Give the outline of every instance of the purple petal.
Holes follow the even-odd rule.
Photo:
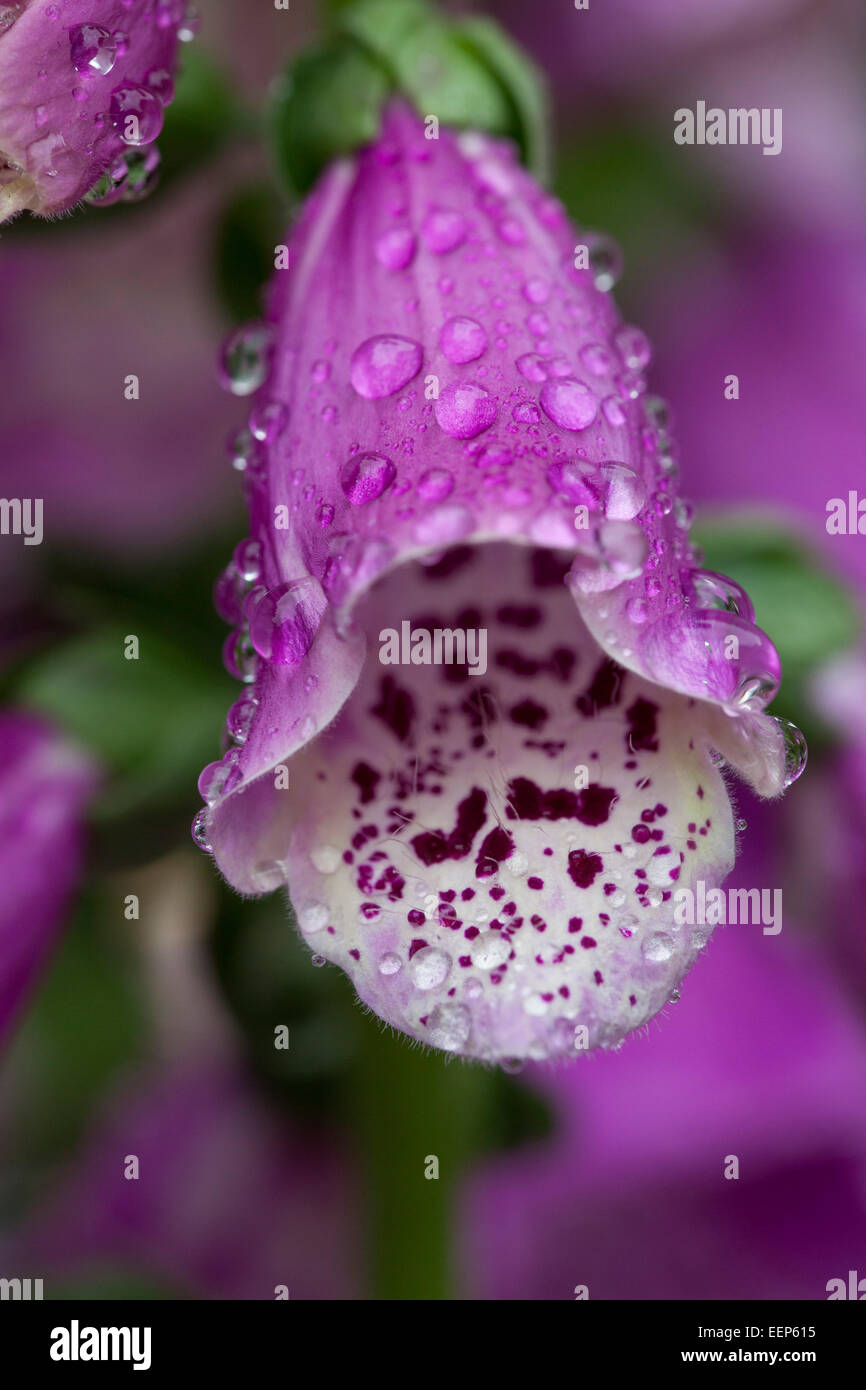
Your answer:
[[[82,858],[84,810],[97,782],[95,768],[85,756],[62,741],[51,727],[30,715],[7,712],[0,714],[0,738],[5,752],[0,777],[0,879],[4,888],[0,915],[0,1032],[6,1032],[22,997],[53,945],[70,895],[77,881]]]

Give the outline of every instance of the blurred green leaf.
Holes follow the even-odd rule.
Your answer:
[[[499,81],[513,108],[513,115],[510,122],[523,156],[523,161],[539,180],[546,183],[551,175],[550,134],[550,113],[545,80],[526,55],[495,22],[483,15],[469,17],[461,23],[457,31],[460,40],[481,59]]]
[[[389,80],[378,63],[349,41],[339,40],[302,53],[289,67],[276,94],[271,111],[271,129],[277,167],[288,189],[300,195],[308,191],[324,166],[333,159],[375,139],[379,129],[381,110],[389,89]]]
[[[139,1058],[144,1022],[131,973],[131,957],[125,956],[121,937],[113,940],[105,928],[105,908],[98,891],[91,889],[81,895],[74,918],[36,992],[4,1062],[13,1074],[20,1068],[26,1080],[17,1108],[15,1154],[30,1175],[30,1168],[62,1157],[71,1150],[116,1077]]]
[[[286,211],[274,189],[269,184],[256,184],[237,190],[221,216],[215,233],[215,262],[218,291],[229,316],[235,323],[257,319],[262,313],[261,291],[270,278],[274,265],[274,247],[282,241],[283,221]]]
[[[202,765],[218,756],[219,740],[233,684],[220,674],[216,658],[212,667],[138,624],[127,628],[108,624],[44,652],[28,666],[18,686],[18,700],[55,720],[96,754],[112,775],[97,802],[96,815],[107,819],[179,793],[195,805],[194,785]],[[135,635],[139,643],[139,659],[125,659],[124,650],[129,635]]]

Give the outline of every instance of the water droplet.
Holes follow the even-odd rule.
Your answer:
[[[524,378],[538,384],[544,382],[548,375],[548,361],[538,353],[532,352],[523,354],[516,359],[516,368]]]
[[[511,950],[510,943],[497,931],[490,930],[482,933],[472,943],[470,952],[473,965],[481,969],[494,969],[505,962],[509,957]]]
[[[441,207],[430,212],[424,220],[421,230],[422,237],[428,249],[436,254],[444,254],[455,249],[464,241],[467,229],[465,220],[461,214]]]
[[[526,1058],[511,1057],[503,1059],[500,1064],[501,1070],[510,1075],[516,1075],[520,1073],[524,1070],[526,1063]]]
[[[523,293],[528,302],[536,305],[545,303],[549,299],[550,291],[549,283],[541,277],[531,277],[523,284]]]
[[[665,962],[672,956],[674,948],[674,942],[671,936],[663,932],[657,932],[644,939],[641,945],[642,953],[647,960],[654,962]]]
[[[449,496],[454,489],[455,481],[453,474],[448,470],[440,468],[433,468],[423,474],[418,483],[418,493],[428,501],[440,501]]]
[[[163,123],[163,110],[157,98],[146,86],[120,86],[112,92],[110,102],[110,113],[112,121],[124,143],[134,146],[148,145],[159,136]]]
[[[437,507],[426,516],[420,519],[414,529],[414,538],[423,545],[444,545],[464,538],[472,533],[475,528],[475,521],[471,512],[460,504],[450,504]]]
[[[277,401],[260,402],[253,406],[249,418],[249,427],[256,440],[264,442],[272,443],[279,438],[286,426],[289,412],[285,405]]]
[[[253,583],[260,578],[262,571],[262,549],[260,541],[255,538],[246,538],[239,543],[233,554],[233,564],[236,571],[243,581],[247,583]]]
[[[614,341],[625,365],[632,369],[643,369],[650,363],[652,355],[651,345],[647,337],[639,328],[631,326],[624,326],[616,333]]]
[[[256,862],[253,868],[252,875],[257,888],[263,892],[271,892],[285,885],[287,880],[285,865],[278,861],[270,860]]]
[[[420,949],[413,955],[409,963],[408,970],[414,984],[420,989],[426,991],[437,987],[448,977],[452,964],[451,957],[441,949],[427,946]]]
[[[694,608],[699,609],[728,611],[750,621],[754,620],[754,610],[746,592],[732,580],[716,572],[696,570],[689,576],[689,582],[692,593]]]
[[[348,459],[341,472],[341,488],[352,505],[359,507],[368,505],[380,497],[393,482],[396,476],[396,469],[390,459],[376,453],[363,453]]]
[[[327,962],[326,957],[320,954],[315,954],[311,956],[311,964],[317,968],[321,968],[326,965]]]
[[[316,871],[323,875],[331,875],[338,869],[342,861],[342,856],[338,848],[332,845],[322,845],[314,848],[310,853],[310,859]]]
[[[603,505],[606,516],[613,520],[632,520],[642,510],[646,497],[646,489],[642,479],[635,470],[624,464],[612,461],[599,463],[599,472],[605,487],[605,493]]]
[[[394,228],[384,232],[375,242],[375,255],[380,264],[391,270],[403,270],[411,264],[416,252],[416,238],[408,228]]]
[[[639,597],[635,596],[628,600],[626,607],[626,614],[630,621],[636,625],[641,625],[647,621],[648,613],[647,605],[645,601]]]
[[[235,763],[231,761],[221,760],[210,763],[202,771],[198,780],[198,789],[204,801],[210,805],[227,795],[240,780],[241,774]]]
[[[614,396],[607,396],[602,403],[602,411],[607,422],[614,428],[619,428],[627,424],[627,416],[624,408],[620,400]]]
[[[358,346],[352,356],[350,364],[350,381],[356,392],[365,399],[371,400],[385,398],[400,389],[416,376],[422,365],[422,350],[420,344],[404,336],[393,334],[380,334],[367,339]]]
[[[177,35],[179,42],[186,43],[192,42],[200,28],[201,20],[195,5],[187,4],[182,20],[178,28]]]
[[[786,788],[794,783],[800,777],[806,766],[808,755],[808,747],[803,733],[792,723],[785,719],[776,717],[775,722],[783,737],[785,749],[785,767],[784,784]]]
[[[234,395],[247,396],[259,389],[265,379],[269,368],[274,334],[269,326],[258,323],[249,323],[236,329],[226,340],[222,349],[218,366],[218,375],[221,384]]]
[[[554,423],[560,427],[572,431],[584,430],[597,418],[598,402],[586,384],[575,378],[566,377],[548,381],[542,386],[539,399],[543,410]]]
[[[481,324],[469,317],[456,316],[447,320],[440,331],[439,346],[446,358],[452,363],[457,365],[476,360],[484,353],[488,345],[487,333]]]
[[[257,702],[254,698],[247,696],[238,700],[230,707],[227,717],[226,725],[228,734],[238,744],[244,744],[256,712]]]
[[[70,31],[70,52],[72,65],[78,73],[89,75],[104,75],[110,72],[115,64],[117,56],[117,44],[115,38],[110,31],[99,25],[87,23],[73,27]]]
[[[312,646],[319,628],[325,607],[324,599],[319,585],[313,579],[303,579],[277,586],[260,595],[252,605],[248,616],[251,639],[258,653],[278,666],[291,667],[299,665]]]
[[[588,233],[585,237],[585,243],[588,247],[590,268],[596,288],[606,292],[614,288],[622,273],[623,267],[623,258],[619,247],[613,239],[603,233]]]
[[[396,953],[390,952],[385,954],[379,959],[377,967],[379,973],[385,976],[389,976],[397,974],[402,968],[402,961]]]
[[[448,1052],[457,1052],[461,1050],[469,1038],[471,1023],[469,1011],[465,1005],[454,1003],[436,1005],[429,1018],[429,1032],[431,1044]]]
[[[198,847],[208,853],[213,852],[209,837],[209,811],[203,808],[194,817],[191,827],[191,835]]]
[[[298,927],[307,935],[311,935],[323,930],[328,923],[329,915],[327,907],[322,902],[314,901],[305,905],[297,914]]]
[[[231,675],[245,683],[252,683],[255,679],[258,667],[258,656],[251,642],[248,631],[242,628],[228,635],[223,647],[223,659],[225,667]]]
[[[146,87],[152,92],[163,107],[167,106],[173,101],[175,90],[174,78],[169,70],[164,68],[155,68],[150,71],[145,80]]]
[[[473,438],[491,426],[496,418],[497,410],[497,400],[482,386],[474,382],[462,382],[445,387],[434,404],[435,419],[444,433],[453,438],[464,439]]]
[[[314,381],[318,384],[322,384],[328,380],[331,374],[331,363],[325,360],[321,359],[314,361],[311,367],[311,374]]]
[[[738,818],[735,823],[737,831],[741,832],[747,829],[747,821],[743,818]]]

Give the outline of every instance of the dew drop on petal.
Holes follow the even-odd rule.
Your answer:
[[[471,1024],[469,1011],[464,1004],[453,1003],[436,1005],[429,1018],[430,1041],[435,1046],[447,1052],[459,1052],[469,1038]]]
[[[380,264],[391,270],[403,270],[411,264],[416,252],[416,238],[408,228],[392,228],[380,235],[375,242],[375,255]]]
[[[384,976],[391,976],[397,974],[402,968],[402,961],[396,953],[390,952],[385,954],[378,960],[377,967],[379,973]]]
[[[572,431],[584,430],[597,418],[598,402],[586,384],[574,378],[566,377],[546,381],[542,387],[539,399],[543,410],[557,426]]]
[[[802,732],[792,723],[785,719],[777,717],[775,722],[783,736],[785,748],[785,767],[784,784],[786,788],[791,785],[800,777],[806,766],[808,755],[808,750],[806,740]]]
[[[379,498],[393,482],[396,476],[396,470],[391,460],[381,455],[373,453],[363,453],[348,459],[341,472],[341,486],[344,493],[353,506],[366,506]]]
[[[439,346],[446,358],[453,364],[463,364],[478,359],[484,352],[489,344],[486,332],[482,325],[470,317],[456,316],[447,320],[440,331]]]
[[[496,418],[497,406],[495,398],[482,386],[474,382],[463,382],[446,386],[434,404],[434,414],[440,428],[449,437],[461,439],[473,438],[491,426]]]
[[[413,955],[408,967],[409,974],[414,984],[421,990],[428,990],[438,987],[448,977],[452,964],[451,957],[439,948],[427,946],[420,949]]]
[[[72,65],[77,72],[90,76],[108,74],[114,66],[117,58],[117,44],[115,36],[107,29],[99,25],[84,23],[70,29],[70,54]]]
[[[350,366],[350,381],[356,392],[365,399],[372,400],[389,396],[404,386],[417,375],[422,363],[422,350],[420,344],[413,340],[397,334],[380,334],[367,339],[358,346],[352,356]]]
[[[146,86],[121,86],[112,91],[109,108],[112,121],[121,138],[127,145],[138,146],[148,145],[159,136],[163,123],[163,110],[157,97]]]
[[[673,955],[674,943],[671,936],[663,932],[656,932],[643,940],[641,947],[644,957],[651,962],[665,962]]]

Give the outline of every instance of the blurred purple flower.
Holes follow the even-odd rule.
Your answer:
[[[123,222],[92,224],[49,241],[10,238],[0,261],[0,354],[6,398],[15,407],[6,411],[0,489],[5,497],[42,497],[46,536],[51,543],[76,540],[122,556],[137,555],[198,534],[228,515],[234,494],[229,467],[200,443],[228,430],[233,413],[213,377],[213,340],[224,328],[214,298],[208,247],[214,219],[237,175],[237,162],[228,159],[220,170],[205,168]],[[127,399],[126,378],[138,377],[138,399]]]
[[[73,1282],[109,1269],[150,1275],[180,1296],[234,1300],[273,1300],[282,1285],[292,1300],[360,1298],[357,1207],[342,1155],[329,1133],[282,1119],[259,1097],[240,1067],[225,1061],[181,1066],[140,1081],[115,1100],[90,1135],[75,1164],[4,1249],[4,1267],[45,1270],[46,1294],[58,1280]],[[127,1154],[138,1158],[138,1178],[125,1177]]]
[[[569,1069],[534,1073],[531,1081],[547,1095],[561,1119],[556,1141],[481,1167],[466,1188],[461,1226],[472,1297],[490,1299],[569,1299],[582,1284],[591,1299],[823,1299],[828,1281],[859,1265],[866,1238],[866,1040],[819,952],[788,931],[769,938],[735,925],[715,934],[710,968],[692,974],[688,991],[646,1038],[631,1038],[617,1057],[595,1056]],[[752,885],[768,872],[765,858],[747,850],[735,881]]]
[[[17,0],[0,5],[0,223],[26,209],[47,217],[71,209],[108,172],[116,182],[126,175],[125,153],[152,146],[163,124],[163,108],[172,100],[178,36],[189,32],[186,0]]]
[[[224,374],[235,393],[254,397],[244,451],[252,531],[218,586],[219,610],[239,627],[227,644],[228,669],[252,684],[228,716],[236,747],[199,782],[208,805],[195,827],[231,883],[248,894],[288,885],[301,930],[313,949],[347,969],[363,1001],[394,1026],[447,1051],[491,1059],[572,1055],[575,1046],[612,1046],[660,1009],[700,949],[673,921],[673,891],[698,879],[717,885],[734,863],[733,816],[718,761],[721,754],[764,795],[776,795],[801,767],[797,736],[761,712],[778,684],[778,659],[739,585],[697,569],[660,401],[642,401],[650,347],[641,331],[623,324],[607,291],[615,279],[615,248],[579,234],[500,142],[443,131],[431,143],[415,115],[393,105],[378,144],[331,168],[307,205],[290,255],[291,273],[277,273],[265,325],[244,328],[225,347]],[[447,658],[430,674],[435,631],[489,638],[490,662]],[[403,648],[422,630],[413,661]]]
[[[753,40],[807,7],[810,0],[700,0],[683,5],[680,0],[617,0],[615,5],[590,3],[581,9],[573,1],[532,10],[516,0],[502,0],[496,10],[515,38],[526,46],[558,86],[564,103],[586,99],[587,92],[649,83],[681,66],[692,66],[704,54],[717,52],[721,47]]]
[[[83,823],[85,807],[96,786],[96,769],[86,755],[68,746],[48,724],[23,712],[0,712],[0,741],[5,750],[0,778],[0,881],[4,885],[0,912],[0,1035],[7,1033],[22,997],[52,948],[68,901],[79,877],[83,851]]]
[[[658,349],[658,382],[676,404],[677,430],[685,455],[700,462],[692,474],[693,493],[703,501],[764,502],[802,519],[834,564],[866,584],[866,546],[859,534],[827,536],[827,501],[854,491],[863,494],[861,361],[866,348],[866,248],[860,235],[847,235],[842,227],[833,240],[766,236],[739,242],[736,259],[697,258],[676,275],[666,276],[664,297],[648,309]],[[739,378],[739,399],[725,400],[724,382],[730,372]]]

